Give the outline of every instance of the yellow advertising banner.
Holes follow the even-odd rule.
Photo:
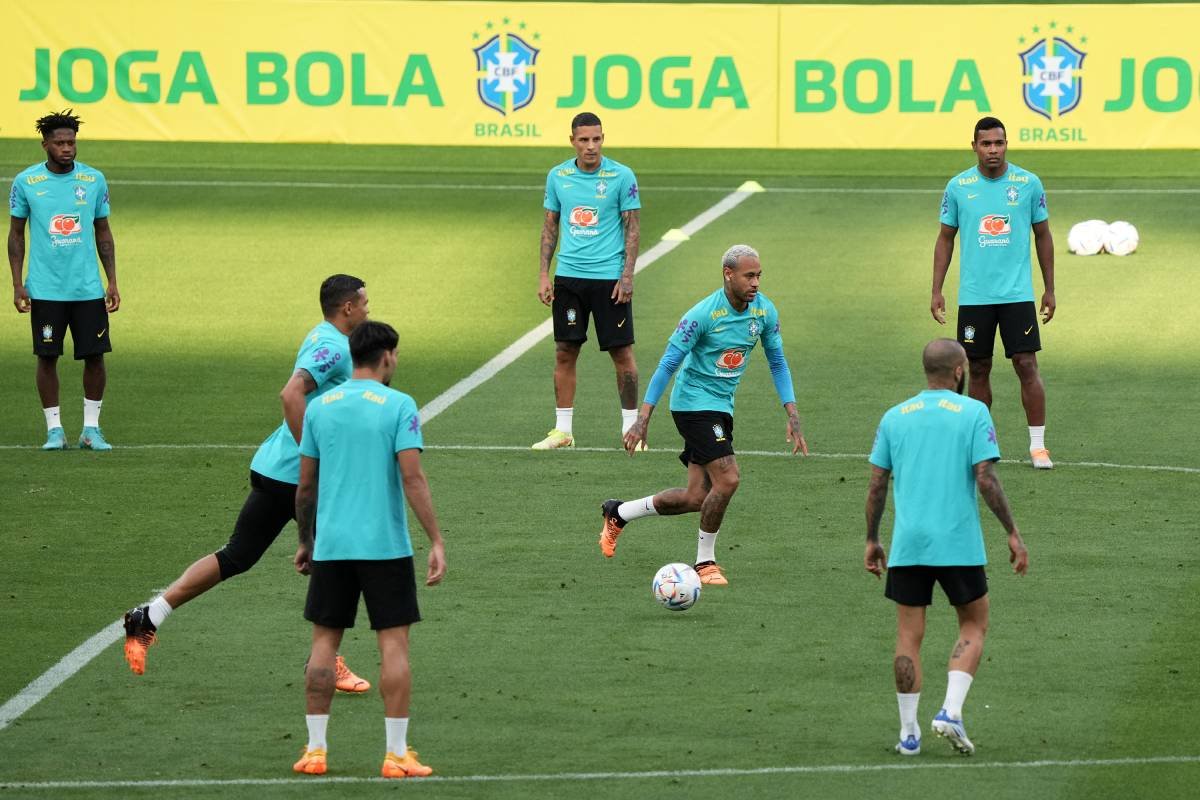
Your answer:
[[[45,4],[0,0],[0,137],[28,137],[35,117],[71,106],[87,120],[89,138],[144,140],[537,145],[563,141],[574,113],[598,112],[610,137],[624,147],[962,147],[977,117],[995,114],[1009,125],[1009,140],[1026,148],[1200,148],[1200,5],[826,6],[445,2],[370,0],[134,0]]]

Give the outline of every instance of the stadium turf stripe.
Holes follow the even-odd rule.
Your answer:
[[[522,336],[468,376],[459,381],[420,409],[420,418],[422,425],[427,423],[463,397],[493,377],[552,333],[552,319],[548,318],[540,324]],[[728,194],[715,204],[682,226],[681,230],[690,237],[714,221],[735,208],[752,195],[751,191],[736,190]],[[648,250],[640,254],[635,265],[635,274],[642,271],[682,244],[679,240],[660,240]]]
[[[544,191],[544,184],[452,183],[384,183],[362,182],[214,180],[128,179],[110,179],[108,184],[116,186],[146,186],[196,188],[279,188],[337,190],[438,191]],[[941,187],[842,187],[830,186],[820,187],[766,186],[765,191],[771,193],[816,194],[862,194],[937,195],[945,190]],[[1050,194],[1181,195],[1200,195],[1200,187],[1054,187]],[[729,192],[729,186],[647,185],[647,190],[667,192]],[[0,182],[12,182],[12,176],[0,177]]]
[[[1190,474],[1200,474],[1200,467],[1165,465],[1148,465],[1090,461],[1067,461],[1055,460],[1056,466],[1067,467],[1100,468]],[[257,450],[258,444],[199,444],[146,444],[120,445],[121,450]],[[513,452],[530,451],[530,447],[523,445],[426,444],[424,449],[433,451],[442,450],[455,450]],[[869,456],[865,453],[832,453],[810,452],[808,458],[829,459],[864,460]],[[738,450],[737,456],[799,458],[803,456],[792,456],[790,450],[771,451],[753,450]],[[600,453],[620,452],[618,448],[590,447],[575,446],[567,452]],[[0,445],[0,451],[15,450],[41,450],[37,445]],[[1018,459],[1001,459],[1000,463],[1019,465],[1028,463]],[[675,454],[675,450],[668,448],[653,448],[659,452]]]
[[[84,642],[65,656],[56,664],[17,693],[0,707],[0,732],[60,685],[80,670],[110,645],[122,637],[124,632],[123,619],[118,619]],[[155,590],[151,600],[164,590]]]
[[[743,768],[609,772],[583,772],[441,776],[409,779],[404,782],[411,791],[423,783],[441,784],[610,781],[673,778],[719,778],[785,775],[840,774],[853,776],[869,773],[921,770],[970,770],[1070,768],[1104,768],[1176,764],[1183,765],[1200,765],[1200,755],[1177,755],[1100,759],[1058,759],[992,762],[960,759],[937,762],[930,761],[920,762],[904,761],[881,764],[844,764]],[[0,782],[0,790],[41,790],[232,787],[241,786],[284,786],[299,787],[304,785],[396,783],[392,780],[376,777],[297,777],[288,778],[198,779],[14,782]]]

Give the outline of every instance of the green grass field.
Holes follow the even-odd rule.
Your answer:
[[[767,187],[637,277],[638,356],[644,386],[680,313],[719,284],[719,254],[739,240],[763,252],[763,291],[778,305],[812,458],[785,456],[784,422],[760,354],[738,393],[737,440],[744,480],[727,516],[718,550],[732,582],[683,615],[661,611],[647,591],[658,565],[693,557],[696,517],[642,520],[628,527],[615,560],[602,559],[595,544],[598,502],[679,485],[678,438],[666,414],[655,415],[649,453],[630,460],[616,450],[619,422],[611,366],[590,344],[581,360],[575,434],[585,451],[535,454],[525,449],[554,422],[548,339],[427,424],[424,461],[447,540],[447,582],[420,595],[425,621],[413,631],[414,698],[410,739],[445,780],[402,787],[423,797],[918,797],[949,790],[992,798],[1193,797],[1200,774],[1200,606],[1195,392],[1200,351],[1195,263],[1200,172],[1195,153],[1010,153],[1013,161],[1039,173],[1047,187],[1058,254],[1058,317],[1042,331],[1054,472],[1037,474],[1019,462],[1028,445],[1014,375],[997,362],[994,412],[1006,461],[999,470],[1032,554],[1027,578],[1007,574],[1002,530],[986,518],[994,615],[983,666],[965,709],[979,755],[963,761],[927,734],[925,754],[902,766],[891,751],[897,727],[891,672],[893,610],[861,564],[867,450],[881,412],[920,389],[919,347],[944,332],[927,315],[929,272],[941,186],[970,163],[970,152],[609,152],[636,168],[643,191],[643,250],[751,178]],[[319,319],[315,288],[326,274],[345,270],[368,281],[373,316],[401,331],[401,368],[395,383],[425,405],[547,317],[534,295],[542,180],[563,151],[307,146],[101,144],[81,139],[80,158],[110,176],[123,305],[115,317],[103,422],[113,453],[44,453],[26,316],[0,313],[0,542],[0,704],[227,538],[246,491],[250,454],[280,419],[278,398],[301,336]],[[130,675],[115,643],[0,733],[0,797],[323,797],[380,795],[398,787],[293,779],[289,768],[303,742],[304,581],[291,569],[292,527],[255,569],[177,611],[163,626],[144,677]],[[382,703],[374,694],[335,699],[330,730],[332,778],[374,777],[383,751]],[[1081,259],[1065,254],[1068,225],[1092,217],[1133,220],[1143,241],[1135,256]],[[937,712],[954,626],[941,600],[931,611],[922,720]],[[376,678],[376,648],[363,618],[342,647],[355,671]],[[78,363],[62,361],[64,424],[73,438],[82,422]],[[10,177],[41,154],[35,141],[0,140],[0,175]]]

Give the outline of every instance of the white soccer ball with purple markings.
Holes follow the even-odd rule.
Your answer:
[[[1103,250],[1109,227],[1104,220],[1093,219],[1075,224],[1069,231],[1067,239],[1069,252],[1078,255],[1088,256],[1098,254]]]
[[[1104,245],[1105,251],[1113,255],[1122,256],[1131,254],[1137,249],[1139,242],[1139,235],[1137,229],[1129,222],[1120,220],[1111,223],[1108,227]]]
[[[653,596],[661,605],[670,610],[677,611],[687,610],[698,600],[701,589],[701,582],[699,576],[693,567],[684,563],[671,563],[660,568],[654,577],[652,585]]]

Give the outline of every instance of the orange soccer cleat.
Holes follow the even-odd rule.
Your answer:
[[[124,615],[124,625],[126,636],[124,648],[124,656],[134,674],[140,675],[144,674],[145,668],[147,649],[156,642],[156,628],[149,620],[149,606],[133,608]]]
[[[337,654],[335,664],[336,690],[346,693],[362,693],[368,691],[371,686],[369,682],[353,673],[346,665],[342,656]]]
[[[621,500],[611,499],[602,503],[602,512],[603,522],[599,540],[601,551],[606,558],[611,558],[615,553],[618,538],[622,532],[625,522],[617,515],[617,510],[621,503]]]
[[[695,564],[695,569],[700,578],[701,584],[706,585],[728,585],[728,581],[723,574],[722,570],[716,562],[711,561]]]
[[[325,748],[316,748],[310,749],[306,747],[300,758],[293,766],[293,772],[314,775],[324,775],[327,770],[327,752]]]
[[[387,753],[381,769],[381,775],[385,778],[425,777],[432,774],[432,768],[422,764],[417,759],[417,753],[409,747],[403,757],[391,752]]]

